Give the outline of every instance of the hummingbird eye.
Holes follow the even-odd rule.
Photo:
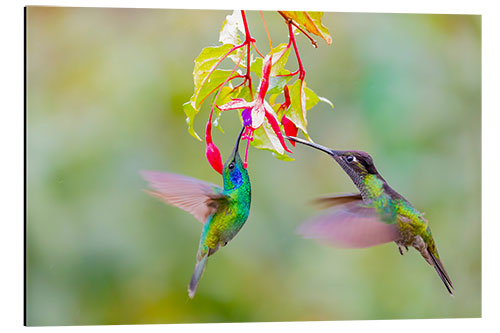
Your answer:
[[[355,157],[351,155],[349,155],[345,157],[345,160],[349,163],[353,162],[354,160],[355,162]]]
[[[228,165],[228,169],[231,171],[234,169],[235,165],[235,164],[236,163],[232,162]]]

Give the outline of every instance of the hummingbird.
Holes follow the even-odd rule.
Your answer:
[[[188,288],[188,294],[190,298],[194,297],[203,272],[206,266],[208,257],[215,253],[221,247],[226,246],[229,241],[235,237],[248,218],[251,200],[251,187],[248,173],[238,152],[239,143],[244,130],[244,126],[238,136],[233,152],[224,164],[222,173],[223,179],[223,188],[217,185],[182,175],[155,171],[141,171],[143,177],[154,190],[145,190],[151,195],[158,198],[168,204],[173,205],[190,213],[204,225],[202,230],[196,257],[196,264]]]
[[[419,211],[407,200],[392,188],[378,172],[371,157],[368,153],[360,151],[343,151],[333,150],[323,146],[294,137],[287,137],[287,139],[309,146],[324,152],[331,156],[349,176],[358,189],[359,193],[331,195],[320,198],[316,202],[330,208],[328,212],[305,223],[299,227],[298,232],[307,238],[315,238],[338,247],[351,248],[364,248],[394,241],[398,247],[400,254],[404,255],[403,248],[408,252],[408,247],[414,247],[422,256],[436,271],[448,291],[452,295],[453,285],[440,259],[434,239],[427,221]]]

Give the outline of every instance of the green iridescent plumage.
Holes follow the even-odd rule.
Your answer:
[[[238,148],[243,129],[239,135],[233,152],[223,167],[223,182],[224,188],[186,176],[160,172],[148,171],[142,172],[143,176],[155,190],[147,192],[165,202],[174,205],[191,213],[204,224],[200,239],[197,255],[197,261],[188,289],[189,296],[193,298],[199,282],[206,265],[207,258],[218,250],[221,246],[225,246],[238,232],[247,220],[249,214],[251,198],[251,188],[248,173],[238,153]]]
[[[251,186],[247,171],[243,166],[242,160],[236,150],[234,158],[227,161],[223,169],[224,190],[220,193],[220,197],[217,201],[219,205],[217,210],[214,214],[210,216],[202,232],[198,253],[198,257],[203,257],[207,252],[214,253],[220,244],[224,245],[234,237],[244,224],[248,217],[251,199]]]
[[[337,151],[294,137],[288,137],[288,139],[307,145],[325,152],[334,158],[337,162],[350,177],[359,190],[360,194],[337,195],[321,198],[319,201],[333,208],[327,213],[303,225],[299,230],[305,237],[322,239],[338,246],[358,248],[372,246],[392,241],[396,243],[401,254],[403,254],[403,248],[413,247],[418,250],[427,262],[433,266],[450,294],[452,294],[453,285],[441,261],[427,221],[419,211],[413,207],[411,203],[389,186],[385,180],[377,171],[370,155],[360,151]]]

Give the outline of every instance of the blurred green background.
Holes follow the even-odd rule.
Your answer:
[[[217,44],[220,27],[229,11],[216,11],[27,7],[27,324],[32,325],[60,325],[330,320],[466,317],[481,317],[481,138],[481,20],[479,16],[443,15],[326,13],[323,19],[335,42],[329,47],[320,39],[315,50],[304,36],[297,38],[309,88],[334,102],[335,110],[322,102],[309,112],[309,131],[316,142],[334,148],[370,151],[382,176],[420,210],[426,212],[442,258],[456,288],[456,297],[450,297],[433,269],[413,250],[402,257],[393,243],[362,250],[333,249],[295,235],[296,226],[317,212],[306,202],[325,193],[355,191],[351,181],[329,157],[302,146],[294,149],[295,162],[281,162],[266,151],[250,149],[248,169],[252,180],[253,201],[249,220],[236,238],[210,260],[194,300],[188,300],[186,288],[194,266],[201,224],[186,212],[153,199],[141,190],[147,186],[137,171],[146,169],[167,170],[220,184],[220,176],[210,168],[204,156],[204,144],[188,135],[182,105],[193,94],[192,63],[203,47]],[[221,117],[225,134],[216,131],[213,136],[225,159],[230,152],[240,125],[235,111]],[[278,13],[264,12],[274,45],[287,41],[287,30]],[[248,12],[249,26],[263,53],[269,49],[259,12]],[[202,134],[208,113],[206,108],[195,121],[196,130]]]

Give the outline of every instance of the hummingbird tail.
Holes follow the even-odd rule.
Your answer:
[[[201,260],[197,262],[192,276],[188,287],[188,292],[190,299],[194,298],[194,296],[203,272],[206,266],[207,260],[209,254],[208,250],[207,253],[203,256]]]
[[[433,264],[433,266],[450,294],[450,295],[454,295],[452,291],[454,288],[450,279],[442,263],[439,258],[437,258],[428,248],[427,250],[432,260]]]

